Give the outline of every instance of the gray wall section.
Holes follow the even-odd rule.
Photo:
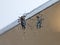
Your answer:
[[[27,14],[26,19],[30,18],[31,17],[37,13],[41,11],[55,3],[59,1],[60,0],[51,0],[49,1],[35,9]],[[17,25],[18,25],[18,24],[17,20],[13,22],[4,28],[0,30],[0,35],[12,28]]]
[[[11,31],[6,32],[5,34],[0,36],[0,45],[60,45],[60,2],[58,3],[57,3],[49,8],[37,14],[28,20],[27,21],[27,26],[25,31],[23,30],[22,29],[20,25],[18,25],[10,30]],[[36,28],[36,17],[37,15],[40,16],[40,14],[43,14],[42,18],[44,18],[43,22],[42,23],[42,27],[39,29]],[[32,21],[32,19],[33,19],[33,20]],[[29,25],[28,26],[28,24],[29,24]],[[25,33],[24,34],[24,32],[25,32]]]

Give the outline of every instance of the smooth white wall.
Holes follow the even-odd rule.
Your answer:
[[[41,5],[47,1],[49,0],[0,0],[0,30],[13,22],[17,19],[19,18],[17,17],[23,15],[23,13],[25,13],[29,12],[34,9],[40,5]]]

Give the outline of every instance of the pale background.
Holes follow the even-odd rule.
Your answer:
[[[24,14],[25,13],[27,13],[36,8],[44,3],[48,1],[49,0],[0,0],[0,30],[8,25],[17,19],[18,19],[18,16],[20,16]]]

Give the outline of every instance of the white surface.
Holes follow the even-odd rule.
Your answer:
[[[0,31],[2,29],[13,22],[17,19],[19,18],[17,17],[23,15],[23,13],[25,13],[29,12],[34,9],[40,5],[41,5],[47,1],[49,0],[0,0]]]

